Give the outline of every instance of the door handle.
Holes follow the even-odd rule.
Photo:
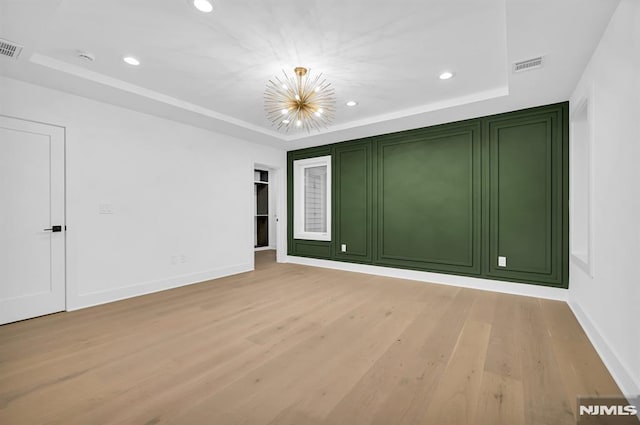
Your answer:
[[[45,231],[57,232],[61,232],[62,230],[62,226],[60,225],[53,225],[51,228],[43,229]]]

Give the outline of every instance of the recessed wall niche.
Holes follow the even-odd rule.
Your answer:
[[[571,110],[570,127],[570,139],[571,153],[570,170],[571,188],[570,197],[571,219],[570,227],[571,229],[570,250],[572,261],[590,275],[592,274],[591,257],[592,232],[591,227],[591,190],[592,184],[591,165],[592,131],[591,127],[592,119],[589,98],[585,97]]]

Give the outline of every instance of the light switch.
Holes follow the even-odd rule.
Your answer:
[[[498,266],[501,267],[506,267],[507,265],[507,258],[503,256],[498,256]]]
[[[345,244],[341,244],[341,252],[346,252],[347,250],[347,245]]]

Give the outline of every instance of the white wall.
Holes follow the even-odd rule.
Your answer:
[[[253,269],[253,217],[251,213],[254,163],[259,162],[285,169],[286,151],[258,145],[216,133],[80,97],[6,78],[0,78],[0,114],[66,127],[67,207],[67,306],[70,310]],[[112,204],[113,214],[98,214],[100,203]]]
[[[622,0],[570,100],[573,108],[586,99],[588,103],[589,125],[591,140],[571,140],[574,149],[577,143],[591,143],[590,167],[591,171],[590,212],[591,254],[589,267],[585,267],[579,260],[571,257],[569,294],[570,304],[584,328],[623,391],[629,395],[640,394],[640,144],[640,3],[636,0]],[[571,181],[571,193],[583,191],[588,187],[587,182],[582,179]],[[572,219],[585,216],[584,211],[571,211]]]

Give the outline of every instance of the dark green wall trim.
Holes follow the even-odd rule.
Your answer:
[[[375,264],[396,267],[406,267],[444,272],[454,272],[473,275],[480,275],[480,191],[481,169],[480,120],[458,124],[446,125],[423,129],[419,132],[391,135],[377,140],[377,227],[378,247]]]
[[[506,280],[534,280],[554,286],[562,286],[563,241],[562,232],[563,197],[562,164],[563,154],[562,109],[541,108],[487,119],[485,123],[484,150],[487,156],[485,195],[485,238],[487,258],[485,275],[492,278],[502,278]],[[498,267],[497,261],[498,255],[507,255],[507,268]]]
[[[457,122],[288,152],[288,251],[290,255],[460,275],[565,288],[568,284],[568,102],[550,105]],[[294,160],[332,155],[332,238],[330,242],[293,239],[292,173]],[[498,267],[498,255],[507,257],[507,267]]]
[[[333,171],[332,187],[333,199],[333,239],[334,257],[341,260],[368,263],[372,262],[373,224],[373,177],[372,144],[370,140],[365,140],[333,147],[332,157],[333,161],[332,167]],[[347,249],[343,252],[341,247],[344,243]]]

